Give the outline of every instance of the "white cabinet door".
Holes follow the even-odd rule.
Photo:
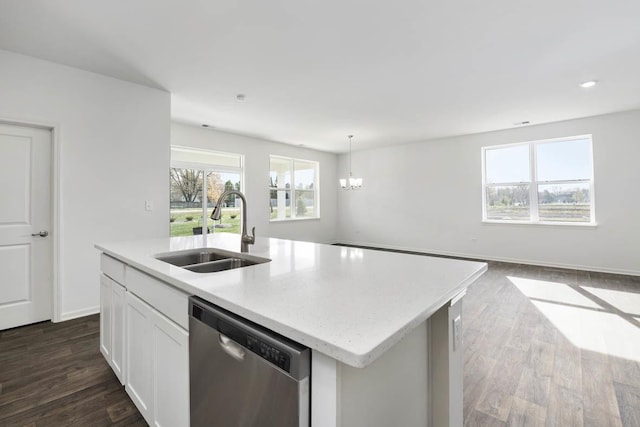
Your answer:
[[[111,318],[112,314],[111,301],[111,280],[103,274],[100,275],[100,350],[109,364],[111,361],[111,331],[112,325]]]
[[[189,386],[188,333],[175,323],[130,292],[125,292],[126,310],[126,390],[134,403],[150,425],[161,427],[189,427]]]
[[[124,384],[125,378],[125,312],[125,301],[126,289],[115,281],[111,281],[111,355],[111,366],[121,383]]]
[[[126,292],[125,296],[126,306],[126,376],[125,387],[127,392],[138,409],[147,421],[153,418],[153,359],[154,349],[152,332],[153,328],[153,309],[130,292]]]
[[[160,427],[189,427],[189,368],[188,349],[189,341],[187,332],[169,319],[158,312],[155,312],[153,328],[154,347],[154,383],[153,388],[155,399],[153,425]]]
[[[108,277],[103,274],[100,277],[100,350],[107,361],[122,384],[124,384],[125,348],[125,308],[124,310],[126,289]]]

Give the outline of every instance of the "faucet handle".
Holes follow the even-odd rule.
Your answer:
[[[254,244],[255,242],[255,227],[252,227],[252,235],[250,235],[246,234],[242,236],[242,241],[248,244]]]

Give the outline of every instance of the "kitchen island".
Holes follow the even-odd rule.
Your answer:
[[[212,248],[240,252],[240,236],[230,234],[215,234],[95,245],[103,254],[102,269],[106,280],[121,285],[114,294],[103,286],[102,296],[114,303],[122,292],[139,298],[155,311],[165,315],[188,334],[186,295],[194,295],[310,348],[312,352],[311,379],[311,426],[316,427],[332,426],[383,425],[458,425],[462,425],[462,371],[461,300],[466,288],[487,269],[483,263],[258,237],[248,254],[271,259],[266,263],[214,273],[195,273],[159,260],[154,256],[187,249]],[[109,339],[114,345],[115,330],[124,330],[117,321],[121,311],[105,309]],[[108,360],[117,352],[130,355],[139,341],[126,340],[103,351]],[[122,363],[111,363],[122,369],[121,380],[128,386],[128,376],[136,377],[136,362],[125,357]],[[164,405],[136,401],[132,398],[142,413],[152,407],[150,418]],[[151,278],[166,288],[155,292]],[[131,328],[130,314],[120,322]],[[126,390],[138,396],[135,384]],[[173,296],[180,304],[169,306]]]

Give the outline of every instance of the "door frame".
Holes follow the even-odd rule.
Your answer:
[[[60,264],[60,233],[61,229],[60,220],[60,167],[61,125],[53,123],[43,122],[39,120],[21,119],[0,117],[0,124],[9,125],[49,130],[51,137],[51,215],[52,213],[50,236],[53,240],[51,245],[52,253],[52,269],[51,273],[52,285],[52,322],[59,322],[63,320],[61,315],[62,297],[59,287],[59,279],[61,271]]]

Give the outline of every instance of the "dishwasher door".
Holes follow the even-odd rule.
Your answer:
[[[309,349],[198,298],[191,296],[189,306],[190,399],[192,427],[305,427],[309,426],[309,389],[310,353]]]

